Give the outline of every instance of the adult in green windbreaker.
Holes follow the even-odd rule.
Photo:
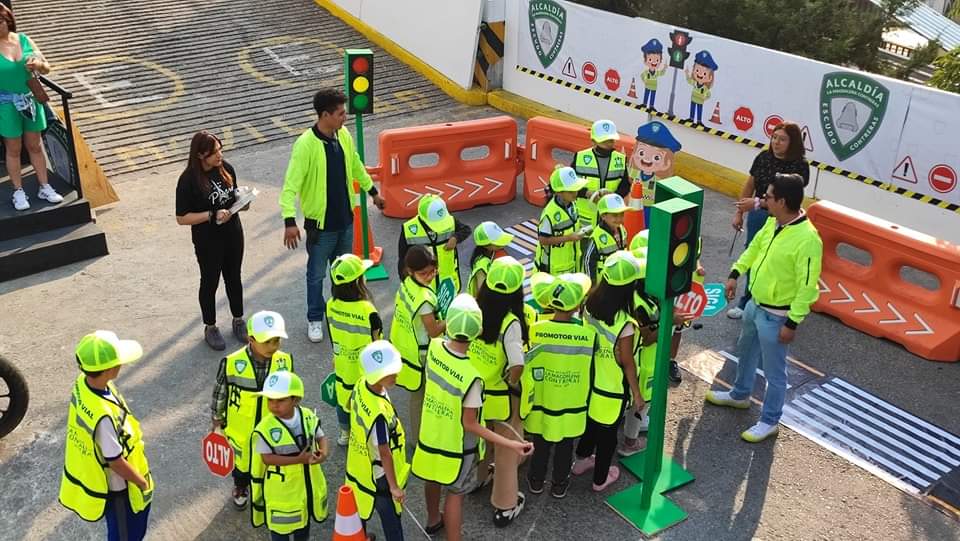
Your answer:
[[[741,435],[744,440],[755,443],[777,433],[786,393],[787,379],[786,357],[788,344],[792,342],[798,325],[802,322],[819,296],[818,280],[820,275],[822,256],[822,241],[817,231],[801,208],[804,186],[802,176],[795,174],[777,174],[760,202],[771,214],[766,223],[734,265],[726,284],[726,296],[729,301],[735,297],[737,278],[746,271],[750,271],[748,287],[753,297],[745,308],[742,327],[737,346],[739,357],[734,388],[730,391],[708,391],[705,400],[716,405],[747,409],[757,370],[761,360],[767,385],[760,421]]]

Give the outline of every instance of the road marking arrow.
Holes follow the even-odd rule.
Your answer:
[[[837,284],[841,291],[846,295],[846,299],[831,299],[829,303],[836,303],[840,304],[856,302],[854,298],[839,281]]]
[[[914,316],[917,321],[923,326],[923,330],[918,329],[914,330],[909,330],[904,333],[907,335],[917,335],[934,334],[934,332],[930,326],[924,321],[918,313],[915,313]]]
[[[897,324],[904,323],[907,321],[902,315],[892,304],[888,302],[887,306],[897,317],[897,319],[880,320],[879,323],[882,324]]]
[[[543,185],[543,187],[532,190],[536,193],[541,192],[545,192],[547,187],[548,183],[543,177],[538,175],[538,179]]]
[[[493,193],[503,185],[503,182],[489,177],[484,177],[485,179],[486,180],[495,184],[495,186],[488,191],[487,194],[491,194]]]
[[[424,194],[415,191],[407,188],[403,188],[403,192],[404,191],[414,196],[411,200],[406,203],[405,206],[408,207],[412,206],[414,202],[418,201]]]
[[[864,292],[862,295],[866,301],[870,304],[871,308],[869,309],[865,308],[859,309],[854,310],[854,313],[877,313],[881,311],[868,295]]]
[[[830,293],[832,290],[827,286],[826,282],[821,279],[818,279],[819,292],[822,293]],[[546,181],[544,181],[541,177],[540,179],[544,184],[546,187]]]
[[[456,190],[447,200],[451,200],[464,191],[464,188],[458,185],[453,184],[449,183],[444,184],[452,189]]]
[[[475,190],[469,194],[468,198],[472,198],[484,187],[482,186],[484,185],[467,180],[466,179],[465,183],[475,187]]]
[[[428,185],[427,186],[426,184],[425,189],[434,193],[442,197],[444,192],[443,191]]]

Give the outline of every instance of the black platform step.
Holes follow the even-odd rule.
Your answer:
[[[62,179],[50,172],[50,184],[65,198],[61,203],[52,204],[36,196],[39,186],[35,173],[25,176],[23,180],[23,187],[28,196],[31,208],[24,211],[15,210],[12,203],[13,185],[9,180],[0,181],[0,241],[31,235],[59,228],[91,222],[91,208],[87,201],[78,197],[76,191]]]
[[[0,281],[6,281],[92,258],[108,255],[105,233],[96,225],[91,222],[79,225],[73,225],[18,238],[0,241]]]

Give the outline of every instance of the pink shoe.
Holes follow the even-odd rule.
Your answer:
[[[620,469],[616,466],[610,466],[607,476],[606,480],[602,485],[593,484],[593,490],[596,492],[600,492],[604,490],[612,484],[617,481],[620,475]]]
[[[596,456],[592,455],[588,457],[581,459],[577,459],[574,463],[571,470],[574,475],[581,475],[586,472],[590,470],[594,467],[595,461],[595,457]]]

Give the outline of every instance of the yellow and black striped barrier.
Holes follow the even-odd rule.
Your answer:
[[[474,74],[474,83],[485,91],[489,90],[488,69],[502,60],[504,54],[505,22],[482,22],[480,29]]]
[[[632,101],[596,90],[544,73],[517,64],[516,69],[521,72],[581,93],[633,109],[646,112],[652,116],[731,141],[759,149],[767,148],[766,144],[738,135],[699,124],[689,119],[682,119],[676,116],[652,109]],[[822,170],[856,181],[950,211],[960,214],[960,205],[941,200],[926,194],[911,191],[888,182],[884,182],[831,165],[814,160],[810,160],[810,164]]]

